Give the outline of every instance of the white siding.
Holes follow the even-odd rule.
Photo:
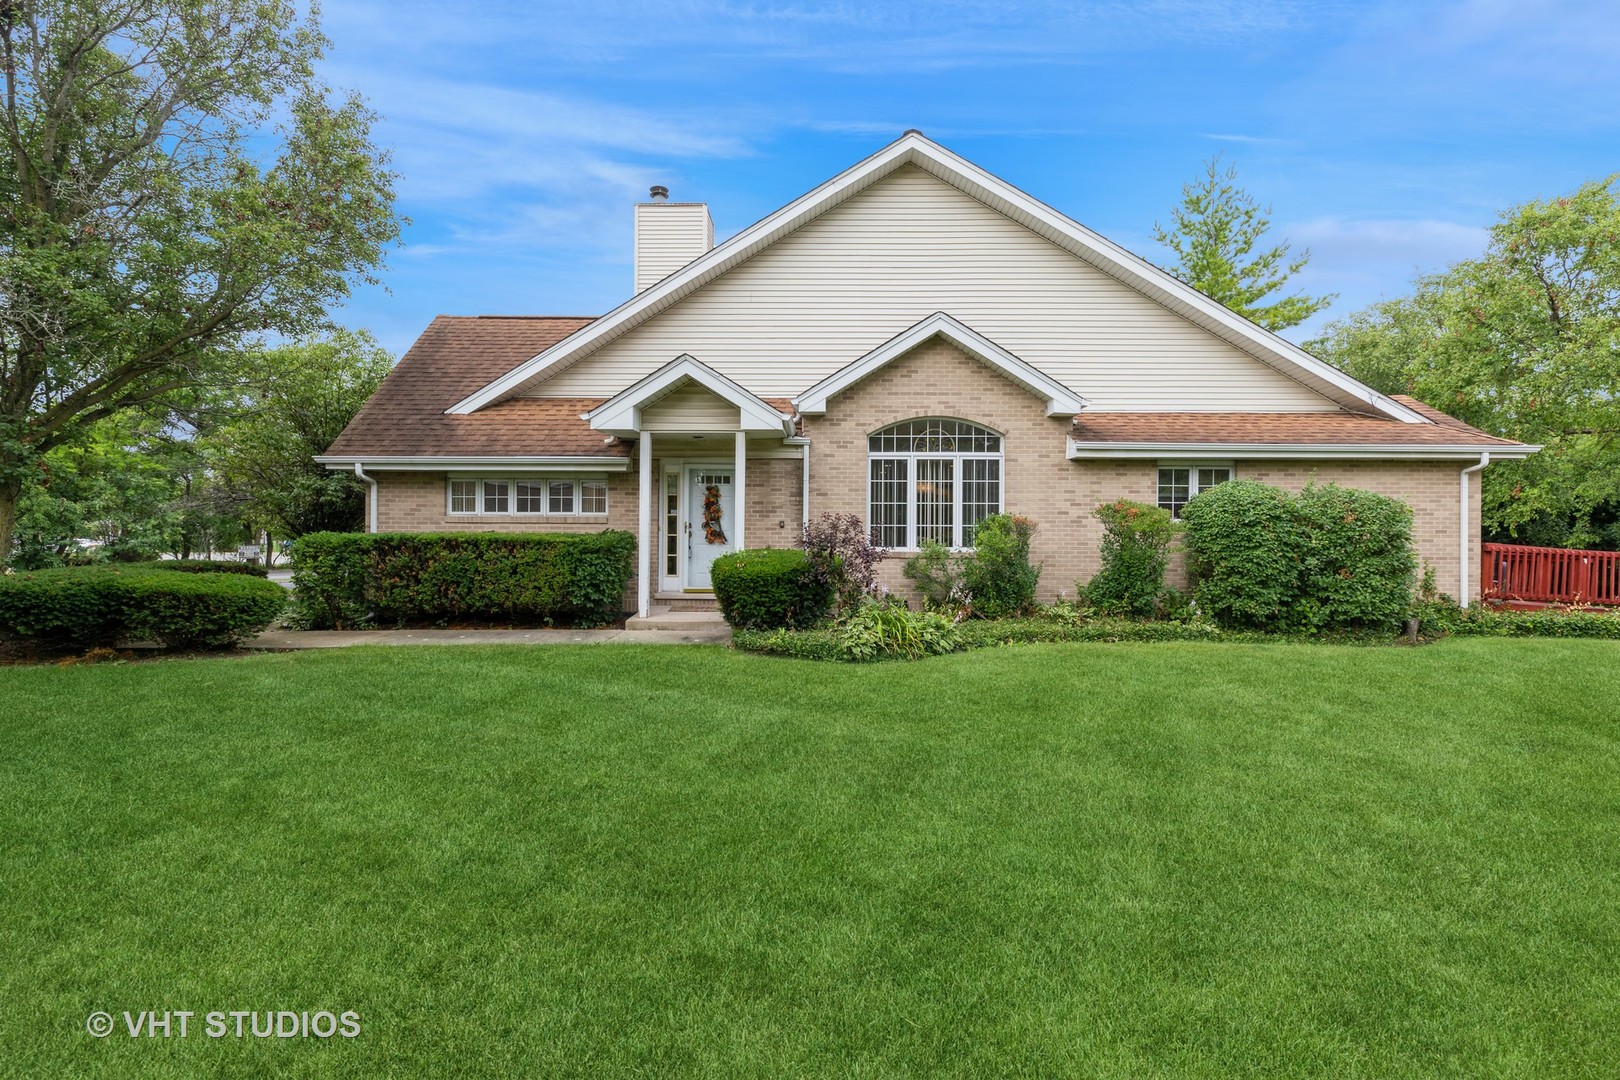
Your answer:
[[[635,206],[635,291],[639,292],[707,252],[713,245],[712,221],[705,203],[642,203]]]
[[[663,397],[642,410],[642,425],[644,429],[661,432],[698,432],[735,431],[740,426],[741,418],[739,409],[718,397],[702,386],[687,384]]]
[[[808,387],[936,310],[946,311],[1089,399],[1097,411],[1332,411],[1339,406],[1113,279],[955,188],[914,167],[904,168],[780,241],[680,303],[532,389],[536,396],[609,396],[686,352],[764,397],[789,397]]]

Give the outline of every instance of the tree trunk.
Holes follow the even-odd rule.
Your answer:
[[[21,492],[21,485],[19,481],[0,482],[0,568],[10,564],[12,557],[12,546],[16,522],[17,506]]]

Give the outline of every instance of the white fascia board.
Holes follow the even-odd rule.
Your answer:
[[[1335,444],[1181,443],[1083,443],[1069,439],[1067,457],[1071,460],[1094,459],[1159,459],[1173,457],[1189,458],[1294,459],[1335,459],[1476,460],[1482,452],[1488,451],[1493,459],[1524,458],[1542,448],[1534,445]]]
[[[547,471],[623,472],[629,468],[629,458],[615,456],[574,455],[568,456],[463,455],[367,456],[335,456],[321,455],[313,459],[331,470],[351,470],[356,463],[369,471],[463,471],[473,469],[499,468]]]
[[[1341,403],[1358,402],[1401,422],[1427,424],[1433,421],[1354,379],[1228,309],[1164,271],[913,130],[765,218],[446,410],[452,414],[470,413],[530,386],[663,310],[752,255],[903,165],[914,164],[1038,233],[1125,284],[1188,318],[1313,390]]]
[[[825,414],[830,399],[936,335],[941,337],[1015,382],[1036,397],[1046,398],[1047,416],[1076,415],[1089,403],[1080,395],[945,312],[935,312],[805,391],[793,400],[800,414]]]
[[[633,436],[641,431],[641,409],[687,382],[697,383],[739,410],[740,430],[793,434],[793,420],[732,380],[715,371],[688,354],[683,354],[582,416],[595,429],[625,437]]]

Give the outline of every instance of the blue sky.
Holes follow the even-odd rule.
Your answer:
[[[1341,295],[1331,310],[1288,335],[1302,341],[1325,320],[1404,291],[1412,275],[1478,253],[1499,210],[1620,169],[1620,14],[1610,0],[1477,0],[1459,3],[1205,2],[861,3],[572,0],[468,3],[407,0],[328,0],[322,24],[334,42],[322,73],[335,86],[359,90],[382,116],[376,137],[393,151],[402,212],[413,220],[383,277],[387,287],[361,290],[340,317],[401,352],[435,313],[599,314],[630,293],[631,206],[654,183],[668,184],[675,199],[708,202],[722,240],[913,127],[1145,257],[1163,259],[1149,235],[1208,156],[1222,151],[1248,190],[1273,207],[1273,232],[1314,253],[1300,286]]]

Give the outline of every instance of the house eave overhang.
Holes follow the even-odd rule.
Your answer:
[[[1161,443],[1118,443],[1082,442],[1069,439],[1067,456],[1070,460],[1196,458],[1377,460],[1381,459],[1474,461],[1487,451],[1493,459],[1522,459],[1539,450],[1541,446],[1522,444],[1474,444],[1440,445],[1436,444],[1226,443],[1165,442]]]
[[[359,455],[318,455],[314,460],[329,469],[350,471],[357,464],[369,471],[463,471],[496,468],[549,472],[564,471],[623,472],[628,470],[629,458],[622,456],[596,455]]]
[[[1080,412],[1089,402],[1069,388],[945,312],[935,312],[808,389],[793,399],[795,408],[803,415],[825,414],[830,399],[935,336],[943,339],[992,368],[1036,397],[1045,399],[1047,416],[1072,416]]]
[[[775,434],[785,438],[794,435],[793,419],[730,379],[688,354],[683,354],[582,416],[593,429],[624,438],[636,438],[644,428],[642,410],[686,384],[697,384],[739,410],[737,430],[749,433]]]
[[[1428,424],[1433,422],[1418,412],[1374,390],[1216,302],[1162,270],[918,133],[909,131],[894,142],[754,224],[585,327],[509,371],[446,410],[453,414],[470,413],[527,389],[678,302],[769,245],[903,166],[914,165],[1004,214],[1104,272],[1323,396],[1355,410],[1366,409],[1405,423]]]

